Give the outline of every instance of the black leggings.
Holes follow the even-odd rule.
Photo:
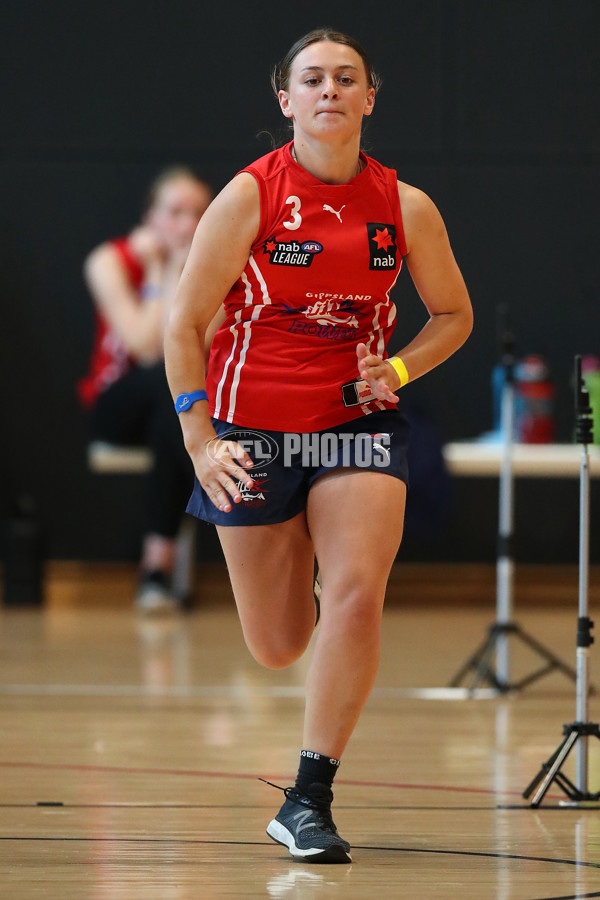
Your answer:
[[[194,480],[193,466],[184,446],[181,430],[168,387],[163,362],[150,367],[135,367],[104,391],[99,397],[93,412],[92,425],[92,439],[116,444],[149,446],[154,456],[154,466],[149,474],[148,494],[147,532],[171,538],[176,535],[188,500],[192,492]]]

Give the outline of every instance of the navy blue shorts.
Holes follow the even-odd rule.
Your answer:
[[[238,503],[231,503],[231,511],[227,514],[214,506],[197,479],[186,511],[203,520],[219,525],[262,525],[279,523],[290,519],[306,508],[308,493],[315,480],[328,472],[344,467],[369,471],[379,471],[408,483],[407,453],[409,426],[404,416],[396,410],[383,410],[322,431],[302,434],[249,428],[213,419],[213,427],[221,440],[232,440],[241,444],[255,464],[248,471],[255,483],[252,489],[237,481],[243,499]]]

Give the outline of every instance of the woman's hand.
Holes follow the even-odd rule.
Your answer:
[[[142,264],[145,270],[153,266],[164,265],[167,255],[155,231],[149,225],[142,225],[134,228],[129,236],[130,245],[136,257]]]
[[[203,441],[195,451],[188,449],[193,462],[196,475],[201,485],[214,506],[224,512],[231,512],[231,500],[235,503],[242,502],[242,486],[251,489],[254,483],[246,469],[253,467],[253,462],[242,446],[234,441],[222,440],[214,435],[208,439]]]
[[[399,399],[394,392],[401,387],[400,377],[390,363],[373,354],[369,354],[365,343],[359,343],[356,348],[359,374],[362,379],[367,382],[377,399],[397,403]]]

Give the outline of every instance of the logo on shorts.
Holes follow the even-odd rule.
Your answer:
[[[268,490],[266,486],[269,480],[266,473],[259,473],[251,476],[253,477],[253,485],[250,489],[242,481],[237,481],[237,485],[241,495],[243,504],[249,507],[256,508],[265,506],[267,501],[266,494],[268,494]]]
[[[369,270],[383,269],[394,269],[396,266],[396,229],[393,224],[377,223],[367,223],[368,240],[370,259]]]
[[[316,241],[308,240],[301,243],[297,241],[278,241],[274,236],[265,241],[263,248],[263,252],[269,255],[269,260],[270,264],[296,267],[310,267],[315,256],[323,251],[323,245]]]
[[[279,453],[279,448],[275,440],[268,435],[257,431],[242,429],[234,429],[209,442],[206,449],[207,455],[221,463],[225,468],[234,469],[238,464],[235,457],[236,449],[232,446],[233,442],[245,451],[252,461],[254,469],[261,469],[267,466],[275,460]],[[229,461],[233,458],[233,463]]]
[[[387,464],[391,463],[391,456],[389,448],[391,433],[377,433],[370,436],[373,438],[373,449],[381,452],[387,460]]]

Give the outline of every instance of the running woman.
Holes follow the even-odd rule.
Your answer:
[[[259,664],[275,669],[290,665],[302,655],[314,631],[313,564],[316,555],[321,575],[321,619],[307,678],[304,729],[298,776],[266,832],[298,859],[316,863],[351,862],[350,844],[339,836],[331,815],[332,786],[339,762],[375,680],[379,659],[381,616],[388,575],[401,541],[406,491],[406,422],[397,410],[398,390],[444,361],[462,345],[473,327],[470,300],[437,208],[422,191],[398,181],[395,173],[360,151],[362,118],[373,113],[377,81],[364,50],[351,36],[321,28],[300,38],[273,72],[281,112],[291,122],[294,140],[244,168],[218,195],[199,223],[165,332],[167,374],[197,478],[188,511],[217,525],[247,646]],[[389,295],[404,259],[430,318],[395,358],[387,359],[386,347],[396,316]],[[204,335],[222,306],[222,322],[213,340],[205,382]]]

